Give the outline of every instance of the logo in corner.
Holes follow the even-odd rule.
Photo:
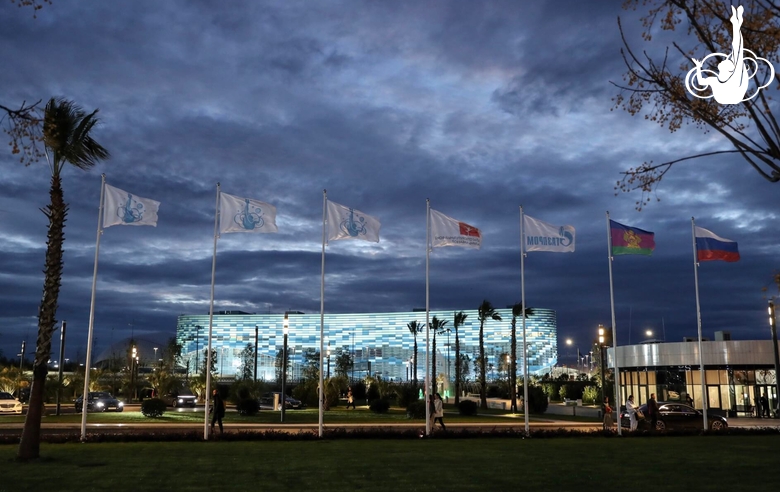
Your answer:
[[[758,56],[749,49],[744,48],[741,32],[744,8],[740,6],[736,9],[732,6],[732,15],[730,19],[732,26],[732,52],[728,55],[720,53],[711,53],[701,60],[693,59],[695,67],[688,72],[685,78],[685,84],[688,91],[695,97],[702,99],[714,98],[719,104],[738,104],[753,98],[773,81],[775,73],[773,65],[767,60]],[[710,58],[723,59],[717,64],[718,72],[702,67]],[[763,80],[754,82],[755,87],[754,92],[748,94],[751,80],[760,73],[764,75]]]

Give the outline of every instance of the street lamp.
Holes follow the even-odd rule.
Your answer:
[[[601,384],[601,394],[602,406],[604,402],[605,381],[604,366],[604,350],[606,342],[606,330],[603,325],[599,325],[598,330],[598,342],[600,349],[600,362]],[[620,422],[617,423],[620,425]]]
[[[136,346],[132,346],[131,365],[131,390],[130,394],[132,399],[134,397],[134,393],[136,385],[137,371],[137,364],[138,358],[137,356],[138,352]]]
[[[327,377],[329,380],[330,376],[330,366],[331,352],[329,347],[327,350]]]
[[[280,400],[281,410],[281,422],[284,422],[285,417],[286,397],[286,383],[287,361],[287,350],[289,326],[288,313],[285,313],[283,323],[283,345],[282,368],[282,392]]]
[[[195,325],[196,331],[196,335],[195,340],[196,344],[195,359],[195,374],[199,373],[198,372],[199,366],[198,367],[199,361],[198,362],[199,356],[199,331],[202,327],[199,325]]]
[[[153,348],[154,352],[154,361],[158,360],[157,359],[157,355],[158,347],[155,347]]]

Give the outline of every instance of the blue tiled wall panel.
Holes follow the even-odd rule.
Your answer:
[[[407,376],[407,364],[413,357],[414,338],[406,324],[415,320],[424,326],[425,312],[396,312],[387,313],[324,314],[324,329],[326,352],[330,347],[332,371],[334,375],[336,351],[341,348],[354,353],[356,376],[364,376],[370,361],[371,373],[386,378],[404,380]],[[283,344],[283,314],[231,314],[213,316],[212,347],[217,353],[217,372],[227,376],[237,373],[241,363],[239,354],[248,344],[254,346],[256,325],[258,329],[258,378],[268,380],[275,379],[274,361]],[[534,308],[535,314],[526,320],[529,372],[539,374],[545,373],[558,362],[556,312],[550,309]],[[320,349],[320,314],[289,314],[289,346],[292,378],[299,376],[303,361],[303,351],[308,348]],[[178,318],[176,341],[182,345],[183,360],[190,361],[190,370],[194,373],[196,349],[202,354],[208,343],[209,315],[183,315]],[[498,368],[500,355],[510,353],[511,325],[511,309],[498,309],[503,321],[486,320],[484,340],[488,363]],[[479,318],[476,310],[464,310],[468,320],[458,329],[462,354],[467,354],[473,362],[479,353]],[[454,331],[448,335],[437,335],[437,374],[454,374]],[[418,380],[425,372],[425,331],[417,335],[418,349]],[[522,369],[522,320],[517,319],[518,370]],[[454,311],[431,311],[430,316],[449,321],[447,326],[452,329]]]

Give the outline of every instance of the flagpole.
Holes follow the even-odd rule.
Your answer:
[[[82,395],[81,441],[86,441],[86,427],[88,403],[89,383],[89,370],[91,363],[91,354],[93,338],[94,319],[94,315],[96,295],[96,279],[98,267],[99,249],[102,232],[102,218],[104,205],[105,189],[105,174],[101,174],[101,186],[96,243],[91,298],[88,332],[87,351],[86,355],[84,387]]]
[[[612,326],[613,345],[615,384],[615,394],[614,401],[618,416],[617,427],[617,434],[622,436],[622,424],[620,418],[620,384],[619,367],[617,353],[616,320],[615,311],[613,279],[612,260],[613,262],[612,249],[612,241],[609,212],[607,210],[606,215],[609,272],[610,288],[611,314]],[[605,385],[606,379],[605,374],[602,374],[602,385]],[[600,348],[603,350],[603,346]]]
[[[212,265],[210,297],[209,322],[207,350],[207,354],[204,363],[206,374],[206,393],[204,413],[204,440],[209,440],[209,410],[211,387],[211,373],[210,369],[212,342],[213,314],[215,282],[215,271],[217,247],[217,240],[219,236],[220,200],[220,184],[218,181],[217,186],[215,213],[215,218]],[[199,355],[196,351],[196,362]],[[215,408],[214,412],[220,411]]]
[[[697,251],[695,237],[695,224],[693,216],[691,219],[692,231],[693,264],[694,268],[696,305],[696,314],[698,329],[698,345],[700,372],[702,405],[703,423],[703,429],[708,429],[707,412],[707,402],[706,381],[704,367],[702,339],[702,328],[700,308],[699,288],[698,281],[698,270]]]
[[[426,343],[425,366],[426,370],[425,379],[425,389],[426,427],[426,435],[430,435],[431,430],[430,413],[430,400],[429,393],[430,389],[429,370],[429,353],[430,349],[429,344],[429,276],[430,238],[430,200],[426,199],[426,285]],[[414,364],[417,364],[416,359]]]
[[[523,359],[524,381],[524,392],[523,405],[524,411],[525,433],[529,436],[529,420],[528,397],[528,375],[527,352],[526,323],[526,305],[525,296],[524,273],[524,260],[525,254],[524,245],[525,241],[524,220],[524,212],[522,204],[520,207],[520,228],[521,250],[521,295],[522,317],[523,345]],[[516,384],[513,380],[512,384]]]
[[[322,239],[321,277],[321,301],[320,305],[321,309],[320,316],[320,357],[319,380],[319,408],[318,427],[319,437],[323,438],[324,411],[323,404],[325,396],[324,390],[323,367],[323,356],[324,324],[324,296],[325,262],[326,226],[326,219],[327,201],[326,188],[323,191],[323,216]]]

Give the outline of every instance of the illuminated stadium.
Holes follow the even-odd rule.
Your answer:
[[[406,326],[412,320],[425,325],[425,311],[413,312],[324,314],[324,326],[326,354],[330,351],[331,364],[335,364],[335,353],[340,350],[349,352],[354,358],[354,377],[361,377],[369,373],[387,379],[404,380],[409,377],[413,356],[414,338]],[[283,314],[250,314],[239,312],[214,314],[212,348],[217,356],[216,372],[223,377],[233,377],[241,366],[240,354],[249,344],[254,348],[256,326],[258,335],[258,379],[271,380],[275,378],[275,360],[283,345]],[[526,320],[529,372],[535,374],[547,373],[557,363],[557,331],[555,310],[534,308],[534,314]],[[301,374],[304,350],[311,348],[319,351],[320,315],[290,312],[289,317],[289,337],[290,375],[296,380]],[[182,347],[182,360],[190,373],[195,373],[198,364],[202,367],[204,350],[207,346],[209,315],[179,315],[176,340]],[[511,309],[497,309],[503,321],[487,320],[484,327],[484,340],[490,377],[498,375],[500,355],[510,353]],[[477,310],[464,310],[468,320],[458,329],[462,354],[468,355],[472,362],[478,357],[479,321]],[[437,336],[437,374],[454,374],[454,333]],[[417,378],[422,379],[425,373],[425,330],[417,336],[418,347]],[[518,368],[522,367],[522,319],[517,319]],[[449,321],[447,327],[452,328],[454,311],[431,311],[430,316]]]

